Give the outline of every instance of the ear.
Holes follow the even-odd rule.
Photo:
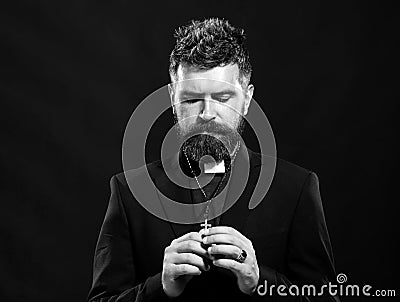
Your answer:
[[[245,95],[245,96],[244,115],[247,115],[249,106],[250,106],[251,101],[253,96],[254,90],[254,85],[250,84],[249,84],[247,88],[247,91]]]
[[[170,98],[171,105],[172,111],[173,109],[173,114],[175,114],[175,108],[174,104],[175,94],[174,87],[174,83],[170,83],[169,85],[168,83],[168,90]]]

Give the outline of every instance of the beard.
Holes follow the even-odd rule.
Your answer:
[[[229,126],[229,125],[217,123],[213,121],[203,122],[191,125],[184,130],[177,121],[176,115],[175,118],[179,141],[181,145],[181,149],[191,161],[199,162],[202,157],[206,156],[210,156],[217,162],[224,160],[225,164],[230,165],[231,155],[235,150],[236,145],[240,141],[240,137],[244,129],[244,118],[240,115],[238,118],[236,129]],[[206,161],[211,161],[211,159],[207,160],[206,157]]]

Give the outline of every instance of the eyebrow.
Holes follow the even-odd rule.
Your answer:
[[[180,98],[190,99],[191,98],[204,98],[205,94],[206,93],[201,93],[190,91],[186,91],[184,90],[179,94]],[[211,97],[213,98],[217,98],[223,96],[228,96],[232,97],[237,95],[237,92],[234,90],[230,89],[226,89],[218,92],[211,93]]]

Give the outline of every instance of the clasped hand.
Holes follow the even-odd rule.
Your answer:
[[[251,294],[255,291],[259,278],[259,270],[254,249],[251,241],[232,227],[220,226],[207,229],[206,234],[203,229],[199,232],[190,232],[172,241],[170,245],[165,248],[162,275],[162,283],[165,293],[170,297],[177,297],[182,293],[186,285],[195,275],[199,275],[204,271],[208,271],[209,267],[205,260],[209,258],[213,265],[227,269],[233,272],[237,279],[237,283],[240,290],[244,293]],[[241,253],[243,249],[248,254],[243,263],[236,260]]]

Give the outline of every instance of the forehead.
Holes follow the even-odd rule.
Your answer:
[[[207,70],[200,70],[191,66],[183,65],[178,66],[177,77],[178,82],[176,88],[179,90],[187,90],[199,93],[210,93],[220,91],[226,89],[237,89],[241,90],[241,86],[239,82],[239,69],[237,64],[217,67]]]

